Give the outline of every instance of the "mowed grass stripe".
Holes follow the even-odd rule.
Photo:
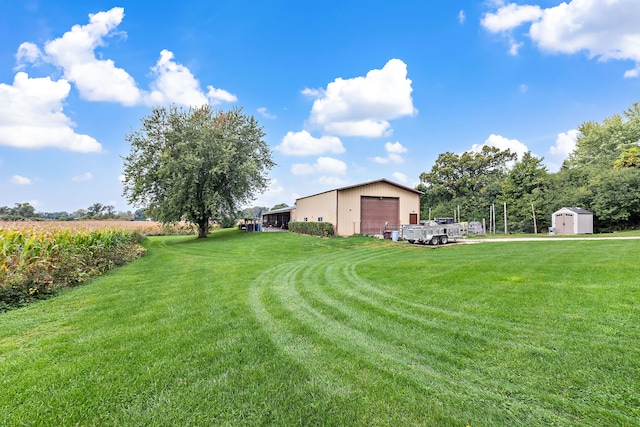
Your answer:
[[[396,343],[406,337],[406,331],[410,333],[412,339],[402,344],[413,354],[420,354],[429,360],[435,360],[440,362],[438,369],[448,370],[453,376],[449,378],[450,382],[488,384],[495,372],[476,368],[469,370],[469,363],[476,353],[499,353],[509,349],[528,354],[535,358],[540,356],[551,357],[557,356],[556,351],[538,341],[527,343],[527,337],[538,332],[525,325],[506,324],[502,321],[484,316],[480,322],[480,316],[470,316],[445,310],[446,316],[433,317],[432,312],[435,307],[417,303],[409,302],[373,287],[365,280],[355,274],[356,269],[366,270],[366,266],[352,264],[343,267],[342,271],[349,280],[340,280],[340,275],[336,275],[335,285],[336,295],[332,301],[335,306],[341,306],[346,316],[352,319],[359,319],[354,309],[345,309],[345,301],[354,298],[366,305],[360,311],[374,315],[377,311],[380,318],[371,329],[377,334],[384,334],[389,342]],[[384,297],[382,302],[353,291],[352,287],[343,285],[356,283],[358,288],[374,289]],[[568,401],[552,392],[547,398],[557,405],[568,405]],[[527,384],[519,384],[515,383],[510,391],[525,396]],[[397,308],[399,302],[401,307],[412,309],[407,313]],[[590,408],[584,404],[580,411],[587,412]],[[371,318],[377,316],[369,316],[368,325],[372,325]],[[444,310],[436,310],[440,315]],[[463,373],[457,372],[461,368]]]
[[[304,315],[298,315],[296,322],[304,321],[308,325],[322,325],[322,334],[327,335],[327,325],[333,321],[338,324],[349,320],[349,329],[336,334],[339,338],[332,338],[333,344],[345,342],[344,337],[356,337],[354,319],[360,318],[356,309],[344,309],[349,298],[363,299],[362,295],[350,291],[354,282],[361,286],[367,282],[358,277],[355,281],[353,273],[358,267],[362,268],[367,257],[362,254],[359,258],[361,265],[344,256],[339,260],[333,260],[325,265],[319,260],[315,260],[313,265],[297,271],[300,279],[297,284],[297,293],[287,292],[287,300],[293,304],[290,308],[304,311]],[[481,342],[485,341],[486,351],[498,352],[505,347],[511,352],[540,359],[558,356],[555,349],[541,345],[539,341],[527,342],[527,335],[535,331],[519,322],[502,322],[497,317],[492,324],[489,316],[483,315],[481,332],[477,332],[475,337],[462,330],[468,325],[448,324],[450,329],[461,335],[467,346],[469,339],[477,339]],[[571,404],[566,398],[557,396],[557,391],[552,391],[544,398],[552,402],[551,407],[564,406],[569,408],[568,413],[575,412],[578,416],[592,410],[587,403],[580,405]],[[525,404],[530,403],[530,399],[526,397],[526,383],[521,387],[516,380],[513,389],[508,393],[517,394],[523,397]],[[368,297],[369,307],[362,310],[371,316],[375,310],[389,305],[385,302],[372,304],[372,299]],[[352,353],[391,347],[387,341],[369,348],[355,348]],[[368,319],[367,324],[358,328],[358,333],[372,330],[372,321]],[[335,297],[328,298],[326,293],[332,286],[338,291]],[[338,274],[340,263],[344,263],[341,272],[352,271],[350,278],[342,274]],[[473,375],[462,382],[470,383],[483,379]],[[409,320],[420,322],[418,314],[409,316]],[[415,308],[426,308],[423,304],[409,303]],[[396,297],[385,291],[377,291],[383,293],[386,298]],[[378,256],[373,256],[369,261],[379,264]],[[469,327],[478,327],[477,316],[474,321]],[[287,289],[281,284],[289,281],[280,282],[279,292]],[[489,370],[486,375],[494,375],[496,370]],[[395,311],[400,317],[408,315]],[[494,337],[490,337],[493,330],[497,331]],[[443,342],[450,341],[452,337],[448,336]],[[371,291],[372,287],[367,283],[366,287]],[[488,339],[482,336],[489,332]],[[396,338],[391,338],[392,342],[397,342]],[[383,364],[383,360],[373,362]],[[449,315],[452,311],[445,310]],[[398,301],[405,302],[400,297]],[[540,336],[540,330],[535,333]],[[387,316],[387,320],[394,318]],[[612,413],[616,411],[603,411]]]
[[[500,413],[507,399],[511,410],[522,420],[529,409],[530,401],[520,401],[507,395],[515,396],[527,393],[518,383],[499,393],[492,388],[487,378],[459,363],[459,355],[439,342],[435,345],[430,338],[435,335],[421,329],[421,320],[416,318],[418,327],[403,322],[399,323],[392,313],[375,322],[371,306],[359,311],[346,309],[338,300],[322,298],[322,290],[332,286],[349,288],[350,284],[341,277],[331,273],[342,263],[353,266],[358,262],[369,261],[387,255],[382,250],[378,255],[356,254],[340,257],[340,261],[332,257],[326,263],[321,260],[294,266],[284,266],[276,270],[284,274],[269,277],[275,284],[270,287],[261,276],[260,283],[278,296],[288,314],[277,319],[273,315],[268,322],[274,341],[280,344],[285,352],[297,359],[306,361],[308,367],[316,376],[332,378],[324,384],[330,388],[345,389],[339,378],[353,375],[352,371],[331,371],[337,367],[359,359],[359,375],[377,376],[379,382],[391,383],[399,377],[403,378],[403,388],[410,382],[416,390],[429,396],[437,395],[439,399],[455,401],[461,399],[482,400],[486,405],[485,411]],[[570,423],[570,419],[558,416],[553,410],[538,406],[535,410],[547,420],[565,424]],[[327,345],[344,353],[340,361],[319,358],[320,347]],[[458,330],[450,333],[441,328],[437,335],[448,334],[444,341],[448,343],[457,341]],[[382,372],[376,372],[379,365],[388,367]],[[264,310],[259,310],[262,320],[266,318]],[[290,334],[282,332],[290,329]]]

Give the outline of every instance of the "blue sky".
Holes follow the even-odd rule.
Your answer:
[[[278,165],[272,170],[270,191],[257,197],[254,205],[270,206],[341,186],[383,178],[415,187],[421,172],[430,170],[439,153],[473,151],[486,144],[542,156],[550,171],[556,171],[575,144],[577,126],[588,120],[601,121],[640,100],[640,4],[637,0],[505,1],[402,1],[396,2],[292,1],[192,1],[182,4],[162,0],[109,2],[60,0],[0,2],[0,207],[28,201],[41,212],[72,211],[98,203],[113,205],[119,212],[133,209],[122,196],[122,157],[130,152],[125,137],[155,105],[194,105],[209,103],[224,110],[238,105],[261,122]]]

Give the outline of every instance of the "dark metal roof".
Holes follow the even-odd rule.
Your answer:
[[[383,178],[378,180],[370,181],[364,183],[356,184],[335,189],[329,190],[319,193],[307,196],[301,197],[298,199],[302,199],[316,196],[322,194],[328,193],[334,191],[341,191],[350,189],[369,185],[379,183],[385,183],[419,195],[423,194],[423,192],[394,182]]]
[[[565,207],[562,209],[567,209],[575,213],[580,214],[588,214],[592,215],[593,213],[584,209],[577,207]]]

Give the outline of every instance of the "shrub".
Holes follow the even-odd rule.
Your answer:
[[[323,237],[329,237],[334,235],[334,231],[333,224],[328,222],[289,222],[288,227],[290,231],[295,233],[311,235]]]

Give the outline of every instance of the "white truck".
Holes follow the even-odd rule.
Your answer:
[[[417,243],[435,245],[443,244],[443,245],[462,237],[461,227],[459,223],[455,223],[450,218],[436,219],[432,221],[428,221],[424,224],[402,225],[402,238],[411,243]]]

